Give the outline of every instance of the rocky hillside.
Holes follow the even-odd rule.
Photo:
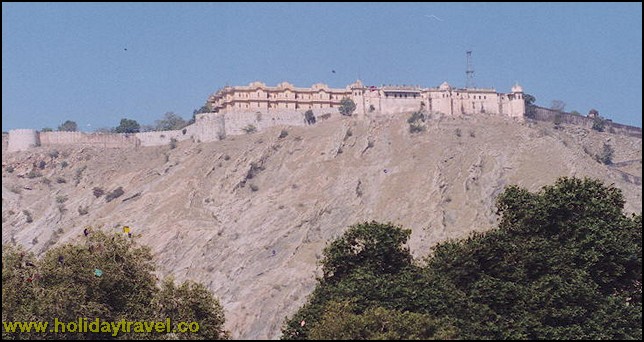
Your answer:
[[[85,226],[121,233],[121,225],[129,225],[139,242],[152,246],[163,274],[173,274],[179,280],[190,278],[206,284],[220,299],[226,310],[227,326],[236,338],[278,338],[284,317],[294,313],[314,287],[320,258],[326,242],[340,235],[351,224],[367,220],[389,221],[413,230],[410,246],[415,256],[426,256],[434,243],[492,227],[496,223],[494,199],[508,184],[518,184],[534,191],[561,176],[595,177],[624,190],[627,212],[642,212],[642,140],[569,126],[556,130],[548,123],[519,123],[503,118],[430,118],[425,132],[410,134],[406,115],[390,118],[383,117],[365,121],[335,116],[310,127],[285,127],[286,137],[278,127],[259,133],[231,137],[219,142],[197,144],[186,141],[175,146],[145,147],[134,150],[82,147],[40,148],[18,153],[2,154],[2,242],[21,244],[38,254],[58,243],[78,238]],[[598,163],[593,156],[601,153],[605,142],[614,148],[614,167]],[[120,186],[124,193],[108,202],[106,196],[113,197]]]

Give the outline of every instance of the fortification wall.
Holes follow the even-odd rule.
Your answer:
[[[460,98],[455,98],[453,102],[454,102],[454,115],[471,115],[483,114],[499,115],[499,100],[497,96],[490,96],[488,99],[486,95],[486,99]],[[444,100],[450,100],[449,98]]]
[[[188,133],[192,135],[196,141],[206,142],[219,140],[226,135],[224,117],[222,114],[209,113],[201,116],[197,116],[195,124],[187,127]]]
[[[415,99],[411,98],[380,98],[380,108],[376,107],[376,109],[380,111],[381,114],[394,114],[398,113],[416,111],[420,109],[421,103],[424,99],[419,96],[419,97]]]
[[[172,139],[179,141],[190,139],[191,135],[187,135],[187,129],[185,135],[182,130],[173,130],[171,131],[163,131],[145,132],[135,133],[135,135],[140,141],[141,146],[153,146],[168,145]]]
[[[16,129],[9,131],[9,138],[7,149],[8,152],[21,151],[26,150],[32,147],[39,146],[40,144],[37,130],[31,129]]]
[[[100,133],[66,132],[56,131],[58,132],[40,132],[40,145],[45,146],[65,145],[69,144],[91,146],[110,148],[115,148],[136,147],[140,146],[139,140],[132,134]]]
[[[282,125],[295,126],[303,126],[307,124],[304,119],[305,113],[308,109],[301,109],[297,110],[275,110],[260,112],[228,112],[223,114],[224,128],[227,135],[237,135],[246,133],[243,129],[249,125],[253,125],[259,130],[263,130],[269,127]],[[316,117],[326,114],[331,113],[331,115],[339,115],[337,108],[319,108],[315,109],[311,109]]]
[[[532,119],[540,121],[553,122],[558,115],[562,123],[581,126],[592,130],[594,119],[584,116],[561,112],[546,108],[535,106],[534,115]],[[617,134],[642,138],[642,128],[612,122],[606,122],[605,131]]]
[[[610,122],[610,126],[609,131],[611,127],[612,128],[614,133],[630,136],[641,138],[642,138],[642,128],[633,126],[616,123]]]

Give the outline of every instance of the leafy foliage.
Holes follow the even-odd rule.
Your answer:
[[[308,301],[283,327],[283,339],[330,338],[385,338],[533,339],[642,339],[641,293],[642,275],[641,251],[642,239],[641,215],[626,216],[622,213],[624,200],[620,190],[590,179],[562,178],[534,194],[517,186],[509,186],[496,200],[501,219],[498,227],[485,233],[473,233],[468,238],[439,244],[423,266],[416,265],[404,246],[410,231],[373,222],[351,227],[343,236],[330,244],[324,251],[323,276]],[[423,333],[414,325],[413,320],[426,320],[433,330]]]
[[[156,285],[155,269],[150,248],[137,246],[132,240],[119,235],[106,234],[100,231],[92,231],[82,243],[64,245],[50,250],[39,260],[32,254],[11,246],[3,246],[2,257],[2,321],[45,321],[52,322],[54,317],[63,322],[75,322],[80,317],[92,318],[97,317],[102,321],[116,322],[122,319],[140,321],[164,321],[167,317],[174,321],[197,321],[200,328],[198,332],[180,336],[156,332],[150,333],[119,332],[115,339],[138,339],[181,338],[218,339],[227,338],[228,334],[223,329],[224,318],[222,308],[213,296],[203,285],[187,282],[176,288],[171,279],[165,280],[159,289]],[[3,338],[38,339],[113,339],[110,333],[51,333],[29,333],[11,334],[3,331]],[[102,276],[96,276],[95,269],[102,270]]]
[[[347,116],[351,116],[354,111],[355,111],[356,107],[356,106],[355,102],[351,99],[347,97],[344,97],[340,102],[339,112],[343,115]]]
[[[58,131],[64,131],[73,132],[77,131],[78,127],[76,122],[70,120],[66,120],[64,123],[59,126],[58,127]]]
[[[185,127],[188,123],[184,119],[173,112],[168,112],[164,114],[163,119],[155,121],[155,126],[154,130],[156,131],[179,130]]]
[[[524,98],[525,106],[526,114],[525,112],[526,117],[533,119],[536,117],[536,104],[535,106],[536,99],[533,95],[525,93],[523,97]]]
[[[420,111],[413,112],[407,121],[409,125],[409,129],[410,133],[416,133],[424,131],[426,128],[424,124],[427,118],[425,114],[422,110]]]
[[[331,301],[325,308],[320,322],[311,327],[310,338],[317,340],[411,340],[425,339],[431,337],[438,339],[453,339],[454,332],[452,327],[434,319],[430,315],[405,311],[391,310],[380,307],[371,308],[360,314],[352,313],[353,307],[350,302],[336,303]]]
[[[136,133],[140,131],[140,124],[135,120],[124,118],[120,120],[120,125],[116,127],[114,131],[117,133]]]
[[[599,116],[594,116],[593,119],[592,129],[597,131],[599,132],[603,132],[605,131],[606,121],[605,119]]]
[[[194,119],[194,115],[203,113],[207,113],[211,112],[210,105],[207,103],[198,109],[195,109],[193,112],[193,117]]]

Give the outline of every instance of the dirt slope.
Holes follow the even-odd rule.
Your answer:
[[[168,146],[129,150],[82,147],[36,148],[30,151],[2,155],[2,242],[23,244],[38,254],[55,244],[77,238],[87,224],[118,233],[120,224],[132,226],[139,241],[154,248],[162,274],[172,273],[179,281],[188,278],[205,283],[220,299],[226,310],[227,326],[236,338],[278,338],[283,319],[297,311],[313,288],[324,243],[340,235],[349,225],[366,220],[388,221],[413,229],[410,246],[415,256],[425,256],[435,242],[464,236],[474,230],[486,230],[496,223],[494,199],[508,184],[518,184],[534,191],[561,176],[588,176],[602,179],[624,190],[627,211],[641,213],[642,140],[566,126],[560,131],[545,123],[519,123],[503,118],[431,118],[425,132],[410,135],[405,115],[361,121],[335,116],[312,127],[286,127],[289,136],[279,139],[281,127],[250,135],[230,137],[220,142],[198,144],[186,142],[173,149]],[[594,161],[593,155],[599,153],[606,142],[615,148],[613,168]],[[126,193],[110,202],[92,195],[94,186],[109,192],[121,185]],[[43,176],[29,178],[32,169]]]

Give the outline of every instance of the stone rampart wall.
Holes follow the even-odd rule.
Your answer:
[[[594,119],[589,117],[562,112],[542,107],[535,106],[533,119],[539,121],[554,122],[556,117],[559,116],[561,123],[581,126],[592,130]],[[605,126],[605,131],[617,134],[642,138],[642,128],[638,127],[615,123],[608,121]]]
[[[40,132],[39,135],[41,147],[42,146],[68,145],[69,144],[87,146],[93,146],[109,148],[134,147],[140,146],[140,141],[136,138],[135,134],[96,133],[72,132],[65,132],[57,131],[55,132]]]

